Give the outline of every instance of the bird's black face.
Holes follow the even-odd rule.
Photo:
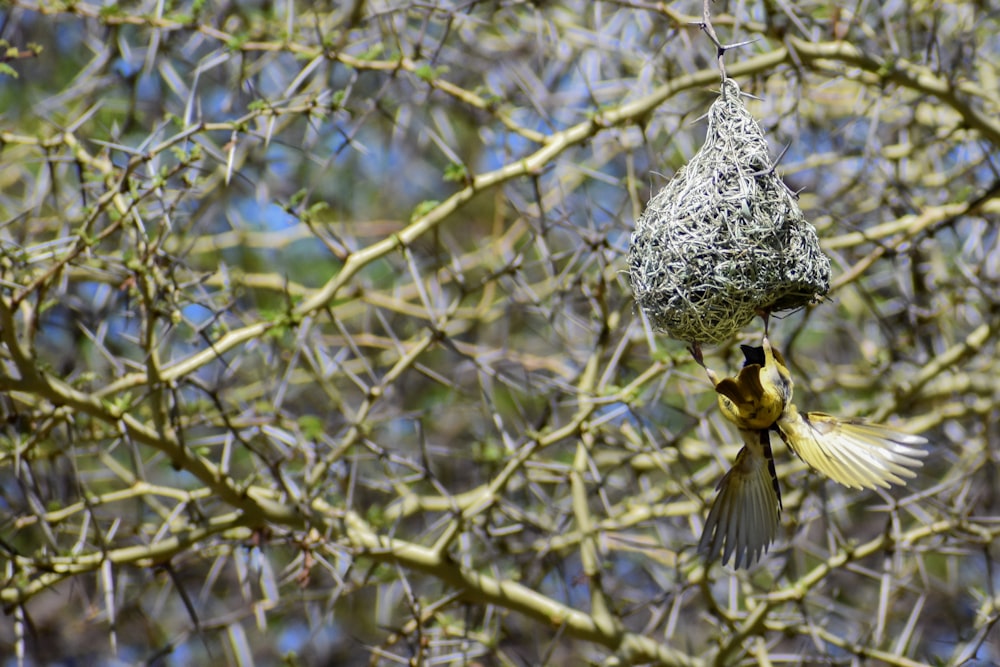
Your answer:
[[[771,384],[780,394],[784,402],[789,402],[792,397],[792,383],[791,378],[780,354],[775,350],[773,354],[771,367],[767,363],[767,354],[764,347],[759,346],[741,345],[741,349],[744,355],[744,368],[753,365],[759,366],[761,370],[761,378],[763,382]]]
[[[744,365],[745,366],[756,364],[762,367],[766,366],[766,360],[764,348],[759,346],[752,346],[744,344],[740,346],[745,358]]]

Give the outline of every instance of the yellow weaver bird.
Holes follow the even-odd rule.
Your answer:
[[[721,379],[706,366],[706,371],[716,390],[722,414],[737,426],[744,443],[733,466],[718,483],[718,493],[708,515],[698,549],[709,563],[721,554],[724,564],[733,555],[735,567],[750,566],[764,554],[777,535],[781,506],[781,496],[770,445],[770,431],[776,431],[788,447],[813,469],[843,485],[859,489],[887,488],[893,483],[905,485],[905,478],[915,478],[912,468],[920,467],[926,452],[918,448],[928,443],[925,438],[900,432],[889,427],[856,419],[841,419],[819,412],[800,412],[792,402],[793,383],[783,358],[765,335],[762,347],[741,346],[746,362],[736,378]],[[702,356],[695,351],[695,358],[704,367]]]

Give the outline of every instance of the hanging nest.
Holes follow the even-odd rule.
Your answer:
[[[655,329],[677,339],[700,343],[719,344],[748,324],[761,311],[774,312],[795,309],[821,298],[829,291],[830,262],[820,249],[814,227],[804,218],[795,197],[775,172],[762,131],[745,107],[736,81],[725,79],[720,96],[709,109],[706,142],[697,154],[653,197],[637,221],[629,249],[629,269],[634,296]]]

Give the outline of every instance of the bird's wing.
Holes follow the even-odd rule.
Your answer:
[[[736,378],[726,378],[718,382],[715,387],[718,393],[728,398],[739,406],[752,406],[757,398],[764,392],[759,377],[760,367],[755,365],[743,367]]]
[[[789,447],[812,468],[846,487],[862,489],[888,488],[891,483],[905,485],[905,478],[915,478],[914,468],[922,466],[921,458],[927,454],[921,447],[928,442],[924,437],[899,432],[889,427],[857,420],[844,420],[822,413],[800,413],[792,406],[788,406],[776,425],[780,435]]]
[[[734,567],[749,567],[763,555],[777,535],[780,510],[780,497],[772,459],[768,431],[741,431],[745,444],[732,467],[719,482],[718,493],[707,518],[698,548],[699,552],[709,563],[721,555],[724,564],[734,554]]]

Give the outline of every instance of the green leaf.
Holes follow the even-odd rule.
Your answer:
[[[303,436],[311,440],[319,438],[325,431],[325,425],[322,419],[315,415],[303,415],[298,418],[298,424]]]
[[[436,200],[425,200],[416,206],[410,218],[411,222],[427,214],[440,204],[440,201]]]
[[[448,67],[444,66],[434,67],[428,64],[423,64],[415,70],[415,74],[420,78],[426,81],[432,81],[448,71]]]
[[[357,57],[358,59],[364,61],[368,61],[376,59],[384,52],[385,46],[381,43],[376,43],[367,50]]]
[[[446,182],[457,182],[464,183],[469,180],[469,173],[467,169],[463,164],[451,163],[445,168],[444,177],[443,177]]]

